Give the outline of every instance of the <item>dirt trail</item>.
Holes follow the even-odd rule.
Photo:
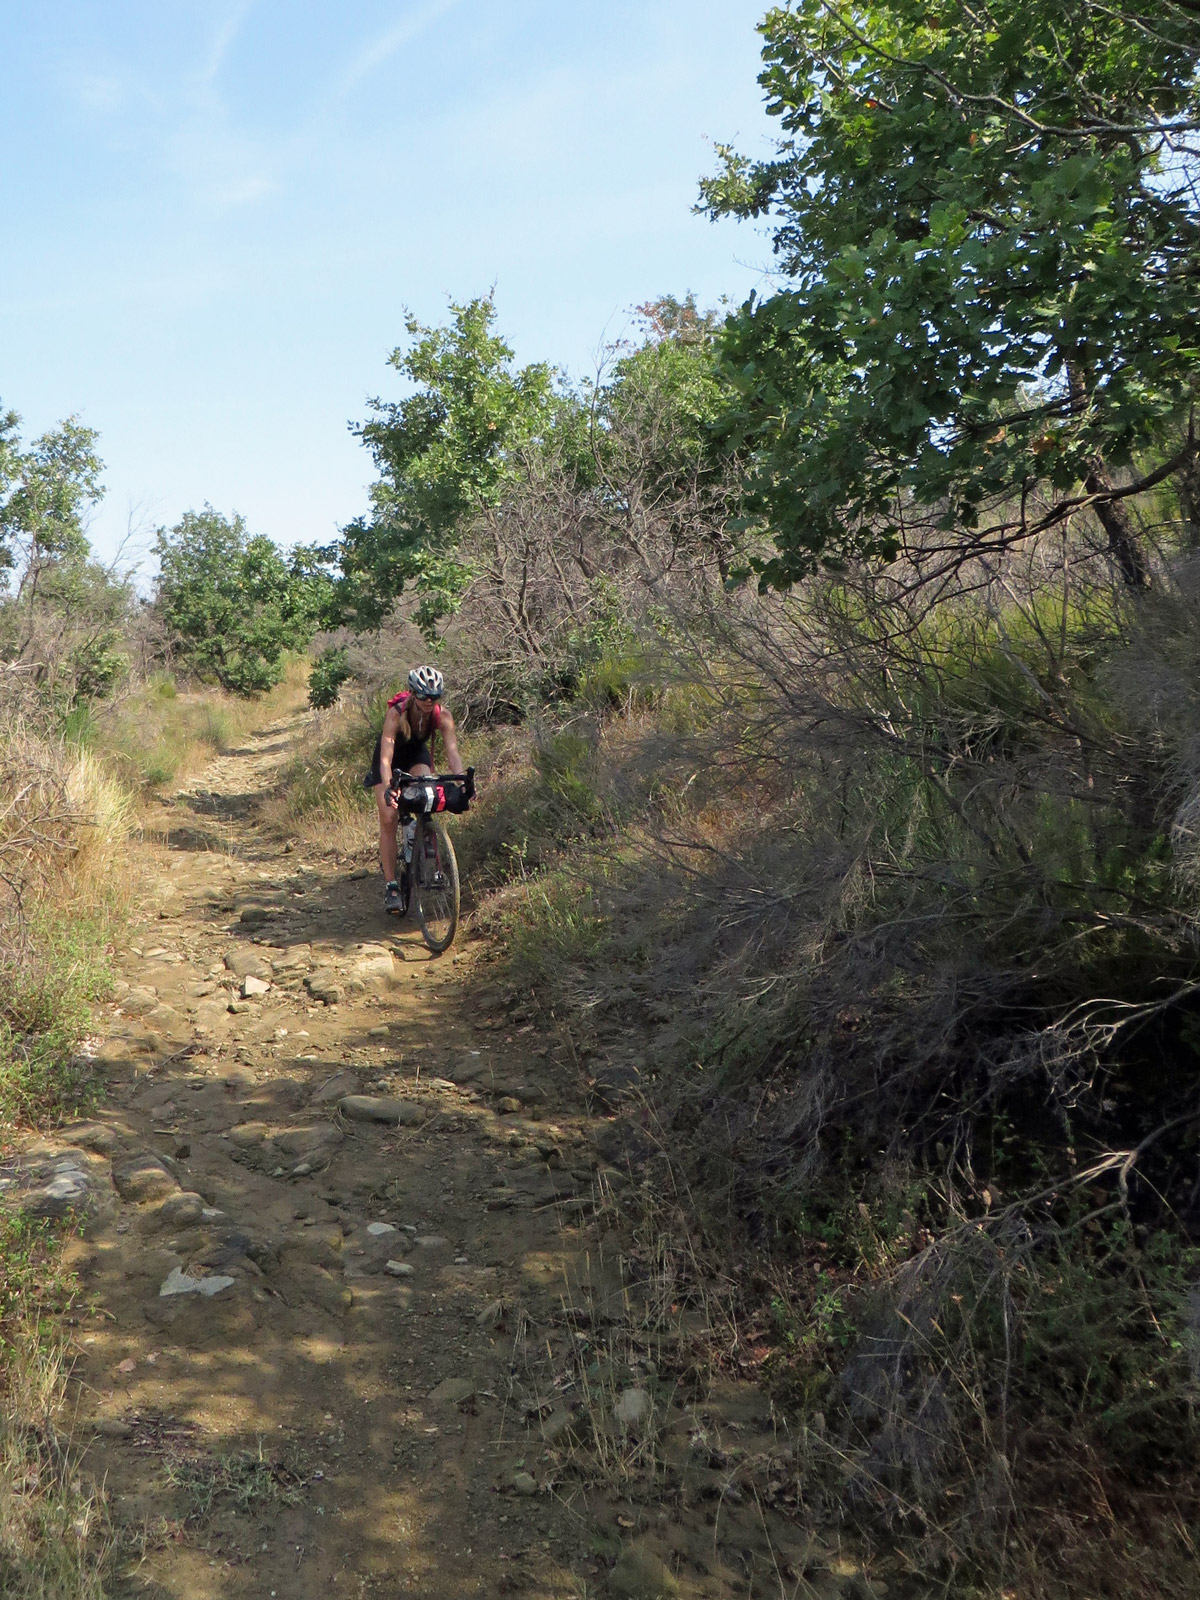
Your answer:
[[[94,1121],[64,1132],[93,1189],[94,1216],[70,1251],[93,1308],[76,1321],[74,1391],[84,1468],[106,1484],[123,1541],[119,1592],[201,1600],[246,1597],[577,1595],[866,1595],[865,1579],[815,1560],[766,1491],[786,1477],[787,1447],[751,1386],[691,1392],[668,1372],[670,1342],[632,1344],[619,1240],[594,1215],[606,1123],[584,1114],[577,1071],[526,1022],[483,1015],[470,955],[430,959],[414,926],[381,918],[377,876],[271,840],[256,826],[255,804],[306,727],[297,716],[214,762],[130,853],[145,910],[118,962],[118,997],[97,1052],[109,1089]]]

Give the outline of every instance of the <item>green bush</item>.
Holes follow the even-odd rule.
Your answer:
[[[337,703],[342,686],[352,677],[348,656],[348,650],[344,647],[331,647],[320,654],[314,662],[309,679],[309,704],[315,709],[329,709]]]
[[[289,561],[263,536],[250,536],[240,515],[228,520],[207,505],[202,512],[189,511],[172,530],[159,530],[156,546],[160,567],[155,604],[174,639],[179,660],[198,679],[241,695],[263,693],[282,681],[287,651],[304,648],[315,630],[327,595],[327,583],[299,551]]]

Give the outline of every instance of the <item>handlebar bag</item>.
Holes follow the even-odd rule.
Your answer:
[[[412,780],[401,785],[399,793],[406,809],[417,814],[430,814],[447,811],[453,814],[461,814],[467,811],[474,792],[474,769],[469,769],[460,781],[452,781],[444,784],[429,780]]]

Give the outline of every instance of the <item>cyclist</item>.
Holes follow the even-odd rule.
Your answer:
[[[420,776],[431,776],[434,771],[432,748],[439,734],[442,739],[449,771],[462,775],[465,770],[459,753],[453,717],[443,703],[444,681],[441,671],[425,664],[409,671],[407,688],[389,700],[381,732],[375,747],[371,770],[363,785],[374,789],[379,815],[381,864],[385,881],[384,911],[401,912],[405,908],[397,877],[397,836],[399,815],[396,795],[389,789],[393,772],[404,771]]]

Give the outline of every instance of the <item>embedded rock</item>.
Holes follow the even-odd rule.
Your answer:
[[[238,979],[244,979],[251,976],[268,981],[273,975],[273,965],[258,950],[243,946],[232,949],[224,958],[225,967]]]
[[[306,1126],[288,1128],[275,1135],[271,1143],[286,1155],[308,1157],[340,1145],[343,1141],[343,1134],[329,1123],[316,1123]]]
[[[346,1096],[355,1094],[359,1086],[357,1077],[348,1072],[338,1072],[319,1086],[310,1097],[313,1104],[320,1105],[339,1100]]]
[[[472,1380],[452,1377],[442,1380],[430,1394],[429,1399],[435,1403],[459,1404],[471,1398],[475,1394],[476,1386]]]
[[[270,1132],[266,1125],[260,1122],[247,1122],[230,1129],[228,1136],[231,1143],[240,1148],[249,1148],[262,1144]]]
[[[260,925],[279,918],[282,914],[282,907],[261,903],[251,903],[239,907],[239,920],[243,925],[250,926]]]
[[[645,1390],[631,1388],[623,1391],[613,1409],[613,1418],[621,1427],[631,1430],[637,1430],[644,1422],[650,1410],[650,1396]]]
[[[114,1185],[123,1199],[139,1203],[165,1199],[180,1188],[174,1175],[158,1157],[146,1153],[114,1166],[112,1176]]]
[[[643,1546],[633,1545],[626,1549],[618,1561],[609,1579],[610,1592],[623,1600],[669,1600],[679,1594],[677,1582],[662,1561],[651,1551]]]
[[[63,1129],[59,1136],[68,1144],[75,1145],[99,1154],[109,1155],[115,1147],[117,1140],[115,1131],[109,1126],[99,1123],[85,1123]]]
[[[420,1125],[427,1117],[424,1108],[414,1102],[395,1098],[357,1094],[343,1097],[338,1103],[338,1109],[348,1120],[410,1126]]]
[[[60,1219],[94,1209],[97,1200],[95,1175],[68,1160],[60,1163],[50,1177],[38,1187],[28,1191],[22,1202],[22,1210],[28,1215],[39,1218]]]
[[[333,968],[322,968],[309,974],[305,981],[305,985],[313,999],[328,1005],[339,1003],[345,998],[346,986]]]
[[[153,1011],[159,1002],[157,992],[154,988],[146,986],[138,986],[129,989],[121,1001],[121,1008],[127,1016],[142,1017]]]
[[[161,1206],[159,1212],[160,1218],[170,1226],[186,1227],[199,1224],[204,1217],[205,1203],[202,1196],[197,1193],[188,1191],[181,1191],[168,1196]]]

